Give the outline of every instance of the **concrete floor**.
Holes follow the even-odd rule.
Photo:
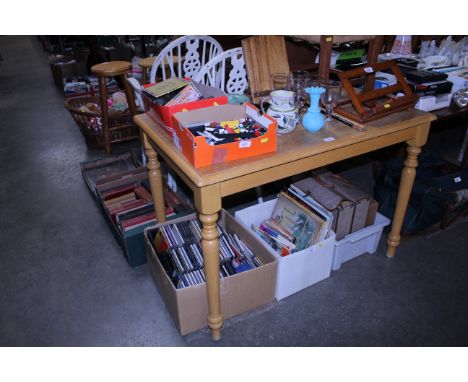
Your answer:
[[[89,150],[70,115],[63,106],[63,96],[54,85],[45,54],[35,38],[1,36],[0,51],[4,59],[0,67],[0,241],[0,346],[468,346],[468,237],[468,221],[460,221],[444,231],[413,237],[403,242],[394,260],[386,260],[383,237],[376,254],[363,256],[345,264],[328,279],[288,298],[226,321],[221,342],[211,342],[207,328],[183,337],[179,335],[152,281],[146,264],[136,268],[130,268],[81,177],[79,162],[104,155],[101,150]],[[371,177],[369,166],[362,166],[351,170],[356,177]],[[116,147],[120,152],[135,146],[130,144]]]

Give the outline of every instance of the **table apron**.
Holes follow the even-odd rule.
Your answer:
[[[314,169],[346,159],[370,152],[395,144],[411,140],[417,136],[419,131],[425,124],[400,131],[354,143],[349,145],[333,149],[320,153],[272,167],[257,171],[217,183],[219,187],[219,196],[224,197],[278,180]],[[205,188],[213,190],[214,184],[201,187],[197,186],[171,159],[150,139],[151,145],[168,165],[194,193],[194,200],[199,199]]]
[[[221,197],[230,195],[258,186],[327,165],[392,145],[410,140],[416,136],[419,126],[415,127],[387,135],[369,139],[364,141],[337,148],[301,159],[286,163],[232,179],[227,180],[221,183]]]

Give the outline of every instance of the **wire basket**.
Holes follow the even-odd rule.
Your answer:
[[[69,99],[65,102],[65,106],[72,115],[85,139],[87,146],[93,148],[104,148],[104,139],[102,117],[101,112],[81,111],[80,107],[84,106],[91,102],[100,105],[99,97],[86,96]],[[133,123],[131,115],[129,111],[122,112],[118,111],[109,111],[109,131],[110,143],[121,142],[139,138],[139,132],[138,127]]]

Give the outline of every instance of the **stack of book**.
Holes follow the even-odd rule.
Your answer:
[[[144,225],[157,222],[156,215],[152,198],[147,181],[139,183],[133,183],[106,190],[98,194],[107,213],[121,232],[125,232]],[[166,218],[174,217],[178,213],[189,210],[188,206],[171,190],[166,186],[164,191],[166,212]]]
[[[199,100],[203,96],[197,87],[197,83],[177,78],[171,78],[147,87],[145,88],[143,92],[152,102],[161,106],[166,105],[166,107]]]
[[[141,166],[136,155],[129,152],[117,155],[81,163],[82,174],[87,184],[103,214],[114,236],[121,246],[128,262],[132,267],[140,265],[147,261],[144,234],[144,229],[157,223],[147,168]],[[167,219],[184,216],[193,213],[194,208],[182,186],[171,188],[165,184],[163,189]],[[163,162],[160,167],[164,178],[169,178]]]
[[[269,244],[276,252],[282,256],[286,256],[303,250],[327,238],[329,234],[333,217],[331,213],[325,209],[311,198],[303,193],[292,185],[287,191],[279,194],[274,208],[271,217],[257,226],[253,224],[252,228],[260,238]]]
[[[193,219],[171,224],[167,224],[160,227],[157,231],[153,241],[153,245],[164,269],[171,279],[177,289],[179,289],[205,282],[205,277],[203,269],[204,264],[202,250],[200,246],[201,236],[201,224],[197,219]],[[222,278],[255,268],[263,265],[262,261],[257,257],[253,253],[237,235],[226,232],[222,227],[218,225],[218,229],[220,246],[220,277]]]

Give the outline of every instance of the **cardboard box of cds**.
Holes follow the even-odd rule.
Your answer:
[[[274,301],[277,263],[275,257],[271,255],[253,234],[242,226],[226,211],[222,209],[218,223],[227,233],[234,234],[246,245],[262,264],[258,266],[220,279],[220,288],[221,308],[224,320]],[[208,307],[206,289],[206,282],[192,281],[189,286],[175,285],[174,278],[171,278],[163,263],[161,254],[157,254],[154,243],[156,234],[160,227],[196,219],[196,213],[145,229],[145,238],[149,268],[154,282],[162,298],[180,333],[184,335],[207,326]],[[198,272],[197,278],[204,277]]]

